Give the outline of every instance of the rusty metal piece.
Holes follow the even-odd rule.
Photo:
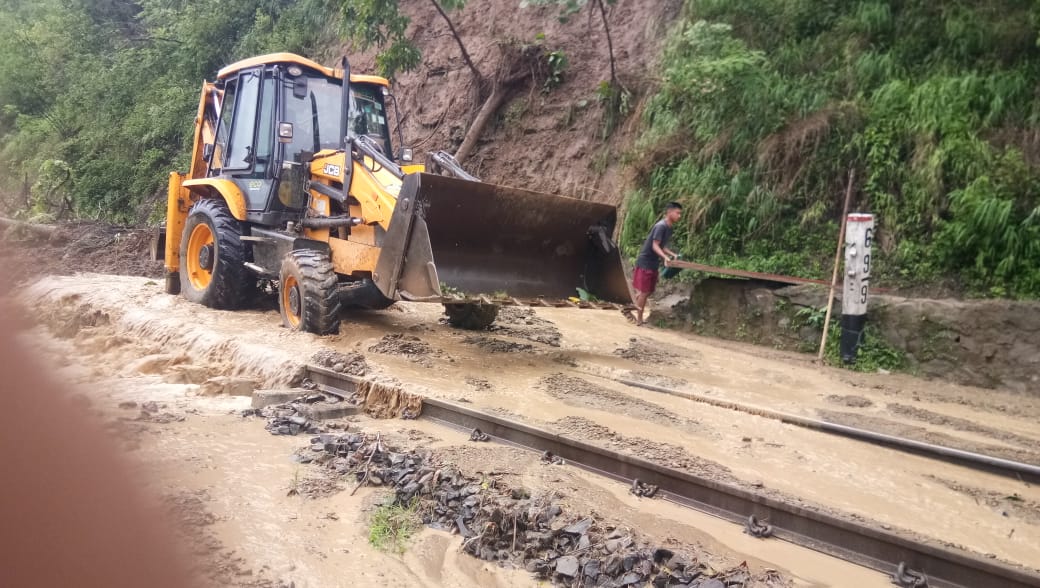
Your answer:
[[[758,538],[766,538],[771,537],[773,533],[773,529],[771,525],[760,522],[754,514],[751,514],[745,524],[745,533]]]

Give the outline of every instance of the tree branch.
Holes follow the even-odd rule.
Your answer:
[[[478,87],[483,84],[483,77],[481,73],[474,64],[451,20],[439,3],[435,0],[430,0],[438,12],[443,18],[447,24],[460,49],[464,61],[471,71],[477,83]]]
[[[607,19],[606,9],[602,0],[595,0],[596,5],[599,7],[601,18],[606,34],[608,46],[609,57],[611,77],[611,85],[616,85],[617,81],[615,61],[610,30]]]

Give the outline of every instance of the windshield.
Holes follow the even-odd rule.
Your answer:
[[[317,76],[307,76],[304,92],[294,91],[294,85],[299,86],[292,78],[284,78],[283,93],[285,97],[285,121],[293,124],[293,140],[286,146],[285,159],[293,162],[301,152],[315,153],[323,149],[339,149],[341,141],[339,137],[341,114],[341,87],[339,81]]]
[[[298,81],[288,77],[284,78],[283,91],[285,98],[285,121],[293,124],[293,140],[286,146],[285,159],[293,162],[302,151],[314,153],[323,149],[338,149],[342,146],[339,135],[341,115],[341,81],[309,74],[303,89]],[[388,156],[392,156],[389,132],[380,86],[367,84],[353,84],[352,89],[353,99],[350,106],[348,132],[354,137],[369,136]]]
[[[386,115],[384,106],[381,86],[366,84],[353,84],[351,88],[353,97],[349,117],[349,131],[356,137],[367,136],[389,157],[393,158]]]

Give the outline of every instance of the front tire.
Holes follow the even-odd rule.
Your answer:
[[[337,292],[338,280],[328,254],[320,251],[312,250],[294,250],[287,254],[281,265],[279,289],[279,305],[284,325],[293,330],[309,332],[319,335],[333,334],[338,332],[339,324],[340,303]]]
[[[222,200],[206,198],[195,203],[189,212],[183,232],[179,251],[180,259],[179,283],[180,291],[186,299],[212,308],[223,309],[236,309],[243,305],[248,285],[249,274],[244,265],[246,252],[242,239],[242,224],[234,218]]]

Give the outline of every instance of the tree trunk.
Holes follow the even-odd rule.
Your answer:
[[[456,160],[461,163],[471,154],[488,123],[507,98],[511,84],[504,82],[496,82],[490,95],[484,103],[467,132],[462,144],[455,155]]]

